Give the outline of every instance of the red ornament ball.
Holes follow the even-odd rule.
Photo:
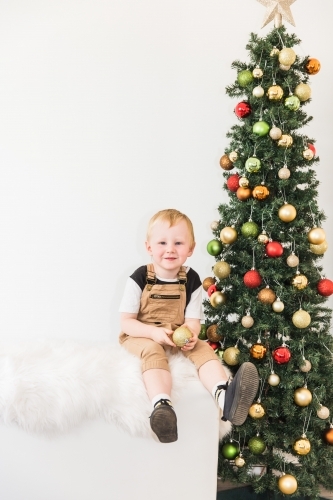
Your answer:
[[[316,154],[316,149],[314,145],[310,143],[307,144],[308,149],[310,149],[312,151],[315,156]]]
[[[213,284],[207,289],[207,293],[209,297],[215,292],[217,291],[217,288],[215,284]]]
[[[251,270],[247,272],[246,272],[243,278],[244,284],[249,288],[255,288],[261,285],[262,283],[262,278],[258,271],[256,270]]]
[[[239,181],[240,177],[238,174],[234,174],[229,176],[226,183],[229,190],[233,192],[236,192],[239,187]]]
[[[291,353],[287,346],[280,346],[273,351],[272,356],[275,361],[279,364],[284,364],[288,363],[291,357]]]
[[[282,245],[278,242],[274,241],[268,242],[265,248],[265,252],[268,257],[275,258],[280,257],[283,253],[283,249]]]
[[[207,343],[214,351],[219,348],[220,348],[220,343],[214,342],[208,340]]]
[[[252,111],[251,107],[249,103],[245,101],[241,101],[243,102],[238,103],[235,108],[234,111],[237,117],[241,118],[245,118],[250,115]]]
[[[317,285],[317,290],[320,295],[325,296],[329,296],[333,294],[333,283],[331,280],[324,278],[320,280]]]

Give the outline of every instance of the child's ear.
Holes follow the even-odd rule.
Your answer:
[[[152,252],[151,247],[149,241],[146,241],[145,244],[146,249],[150,256],[151,254],[152,256]]]
[[[189,257],[193,254],[196,244],[197,243],[193,243],[193,244],[190,250],[189,249],[188,257]]]

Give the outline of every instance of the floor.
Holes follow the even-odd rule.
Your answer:
[[[223,482],[219,480],[217,482],[217,491],[224,491],[228,490],[233,489],[236,487],[235,483],[229,482]],[[320,492],[320,496],[325,499],[329,500],[333,500],[333,491],[330,492],[321,487]],[[247,485],[243,485],[241,486],[245,486]]]

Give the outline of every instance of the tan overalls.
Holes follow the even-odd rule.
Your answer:
[[[156,276],[154,270],[153,264],[147,264],[147,283],[142,293],[140,304],[140,309],[137,318],[140,322],[147,324],[166,328],[174,331],[178,327],[184,324],[184,314],[186,303],[186,293],[185,284],[187,279],[185,267],[181,268],[178,274],[178,282],[161,285],[156,284]],[[158,344],[153,339],[142,337],[134,337],[121,333],[118,341],[131,353],[139,357],[142,362],[142,372],[155,368],[164,369],[170,371],[165,350],[167,349],[177,353],[180,349]],[[191,360],[198,370],[205,362],[212,360],[219,360],[211,347],[204,341],[198,339],[197,343],[193,349],[189,351],[180,351]]]

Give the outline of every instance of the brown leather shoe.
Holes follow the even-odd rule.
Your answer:
[[[174,410],[170,403],[166,400],[159,400],[156,404],[154,409],[150,417],[150,425],[153,431],[157,436],[160,442],[165,443],[169,443],[177,441],[178,437],[177,430],[177,418]]]

